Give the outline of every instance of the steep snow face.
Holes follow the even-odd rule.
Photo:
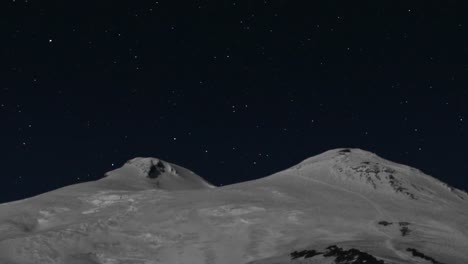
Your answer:
[[[139,157],[131,160],[127,161],[123,167],[107,173],[105,178],[100,181],[107,182],[117,182],[124,187],[125,185],[130,188],[140,188],[145,189],[152,188],[166,190],[184,190],[197,189],[214,188],[214,186],[210,184],[202,178],[191,171],[184,168],[156,158],[147,158]]]
[[[466,192],[451,187],[430,176],[426,175],[420,171],[414,168],[389,161],[382,158],[373,153],[358,149],[335,149],[305,160],[293,168],[297,170],[300,175],[332,184],[345,186],[352,189],[357,189],[362,192],[373,192],[380,195],[384,194],[393,195],[397,198],[404,198],[412,200],[433,201],[447,200],[460,201],[468,200],[468,196]]]

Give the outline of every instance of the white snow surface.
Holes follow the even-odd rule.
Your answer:
[[[333,256],[318,255],[310,258],[292,258],[293,251],[310,250],[325,252],[327,247],[335,245],[345,250],[356,249],[371,255],[383,263],[425,263],[468,264],[468,195],[416,169],[386,160],[372,153],[358,149],[335,149],[307,159],[293,167],[261,179],[216,188],[199,176],[184,168],[156,158],[134,158],[120,168],[110,172],[101,180],[70,186],[17,202],[0,205],[0,264],[156,264],[275,263],[363,263],[356,256],[347,262],[340,262]],[[407,249],[414,249],[425,255],[426,259],[414,255]]]

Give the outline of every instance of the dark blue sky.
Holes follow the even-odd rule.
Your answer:
[[[154,156],[185,166],[218,185],[258,178],[288,167],[308,157],[332,148],[357,147],[372,151],[386,158],[416,167],[456,187],[468,189],[467,131],[468,67],[468,36],[467,5],[462,1],[326,1],[302,4],[285,1],[195,1],[187,3],[172,1],[100,1],[96,3],[53,1],[16,1],[1,3],[0,115],[0,163],[1,169],[0,202],[19,199],[71,184],[100,178],[107,171],[136,156]]]

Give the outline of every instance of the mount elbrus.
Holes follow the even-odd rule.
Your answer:
[[[189,170],[155,158],[138,158],[128,161],[123,167],[107,173],[102,180],[69,186],[28,199],[0,205],[0,264],[164,264],[266,263],[273,264],[302,263],[397,263],[468,264],[468,195],[410,167],[388,161],[368,152],[357,149],[336,149],[305,160],[293,167],[261,179],[216,188]]]

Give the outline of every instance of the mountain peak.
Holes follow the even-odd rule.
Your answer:
[[[360,191],[373,191],[380,194],[391,194],[397,197],[404,197],[414,200],[421,200],[430,201],[443,197],[448,199],[463,200],[468,198],[465,192],[456,189],[414,168],[387,160],[371,152],[360,149],[348,148],[341,148],[327,151],[323,153],[305,160],[292,168],[297,170],[302,177],[314,180],[353,189]]]
[[[126,162],[121,168],[108,172],[103,180],[106,181],[116,182],[125,188],[175,190],[186,190],[197,189],[211,188],[215,187],[201,177],[189,170],[180,166],[152,157],[137,157]]]

